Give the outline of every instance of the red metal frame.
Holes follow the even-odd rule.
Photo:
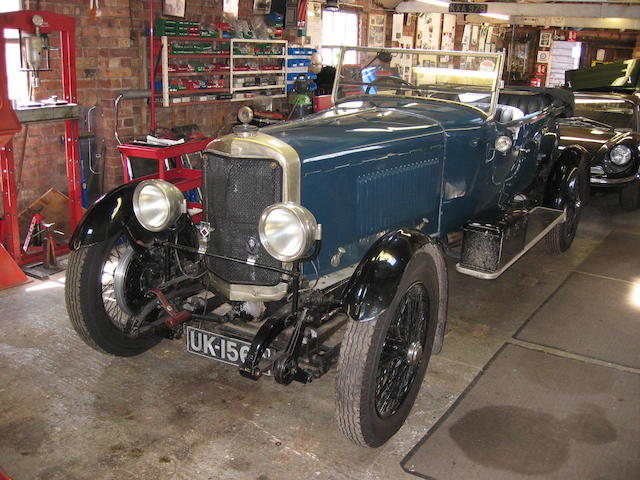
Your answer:
[[[18,29],[28,33],[35,33],[32,17],[37,14],[43,18],[44,22],[40,28],[40,34],[50,34],[59,31],[60,39],[62,82],[64,99],[70,103],[77,103],[75,32],[75,21],[72,17],[44,11],[25,10],[0,14],[0,51],[5,52],[4,29]],[[4,209],[4,234],[1,239],[10,254],[19,265],[42,259],[44,250],[34,253],[26,253],[21,250],[18,217],[17,192],[12,141],[0,148],[0,169],[2,185],[2,198]],[[78,120],[65,120],[65,135],[66,169],[68,185],[70,228],[74,229],[82,217],[80,182],[78,124]],[[0,54],[0,71],[6,72],[6,63],[5,54]],[[65,244],[56,248],[56,255],[69,250]]]
[[[129,169],[130,157],[157,160],[158,164],[158,173],[136,178],[135,181],[158,178],[171,182],[184,192],[200,187],[202,183],[202,174],[200,170],[185,168],[182,163],[182,155],[202,152],[211,140],[209,137],[199,140],[191,141],[176,145],[165,147],[152,147],[143,145],[129,144],[118,145],[117,147],[121,154],[123,167],[124,183],[128,183],[132,180],[129,175]],[[175,158],[176,168],[166,169],[167,159]],[[202,204],[190,203],[189,207],[202,208]],[[194,221],[199,221],[199,215],[194,215]]]
[[[156,117],[155,78],[155,61],[154,38],[154,0],[149,0],[149,17],[150,21],[149,30],[150,34],[149,49],[150,85],[151,85],[151,130],[152,134],[155,134],[156,126]]]

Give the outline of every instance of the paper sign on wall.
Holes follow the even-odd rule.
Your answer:
[[[456,25],[456,15],[448,14],[444,14],[442,32],[442,41],[441,45],[443,50],[454,50],[455,27]]]
[[[377,14],[369,14],[368,47],[383,47],[385,43],[385,16]]]
[[[391,67],[397,68],[399,73],[405,81],[411,82],[411,69],[413,66],[413,55],[409,53],[394,56],[391,63]],[[413,37],[402,35],[400,42],[400,48],[407,49],[413,49]]]
[[[404,20],[404,13],[397,13],[393,15],[392,34],[392,40],[400,42],[402,40]]]

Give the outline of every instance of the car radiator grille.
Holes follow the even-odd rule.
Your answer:
[[[207,153],[204,168],[204,219],[211,224],[212,229],[207,252],[246,260],[250,258],[259,264],[280,267],[280,263],[269,255],[261,244],[258,231],[259,218],[264,208],[272,204],[280,202],[282,198],[282,168],[276,161],[266,159],[231,158]],[[207,267],[217,276],[229,283],[259,285],[276,285],[280,280],[280,274],[248,265],[207,257]]]

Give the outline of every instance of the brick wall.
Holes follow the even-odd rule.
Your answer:
[[[96,106],[96,133],[106,152],[105,187],[110,188],[122,182],[122,169],[114,135],[114,101],[121,90],[148,88],[148,81],[144,72],[144,61],[148,56],[146,31],[149,20],[148,0],[116,0],[100,1],[101,16],[90,16],[88,0],[24,0],[24,8],[56,12],[75,17],[76,31],[78,101],[82,107]],[[64,123],[32,124],[28,129],[19,194],[20,210],[51,187],[66,192],[66,174],[64,168],[64,148],[59,138],[64,134]],[[226,103],[201,106],[158,108],[156,116],[158,126],[197,123],[206,135],[217,136],[228,132],[234,119],[239,103]],[[149,132],[149,108],[144,100],[131,100],[121,102],[118,128],[121,138],[129,138]],[[185,18],[209,24],[222,19],[222,0],[188,0]],[[61,96],[62,90],[59,69],[59,52],[51,51],[51,61],[54,71],[41,73],[41,87],[36,90],[34,98],[39,99],[55,94]],[[22,158],[25,139],[25,127],[14,140],[16,163]],[[246,17],[252,14],[253,0],[240,0],[239,16]],[[161,15],[162,0],[155,0],[156,17]],[[51,46],[57,46],[58,38],[52,38]]]
[[[121,90],[145,88],[149,86],[144,70],[148,56],[146,31],[149,20],[148,0],[101,0],[100,16],[90,16],[88,0],[24,0],[24,8],[51,11],[75,17],[76,31],[78,101],[82,107],[97,106],[94,130],[106,155],[105,188],[111,188],[122,182],[122,169],[114,135],[114,101]],[[66,192],[66,179],[64,167],[64,149],[60,139],[64,132],[64,123],[31,124],[28,133],[19,193],[20,210],[51,187]],[[176,106],[156,109],[157,125],[164,126],[197,123],[206,135],[217,136],[227,133],[235,119],[240,103],[221,103],[197,106]],[[149,129],[149,108],[144,100],[129,100],[121,102],[118,128],[121,138],[128,138],[147,133]],[[188,0],[185,18],[208,24],[222,20],[222,0]],[[37,99],[62,93],[59,69],[59,52],[51,51],[51,58],[54,71],[41,73],[41,87],[34,93]],[[388,13],[387,30],[390,39],[392,16],[373,0],[357,0],[358,8],[351,9],[360,14],[360,44],[366,44],[368,20],[368,13]],[[245,18],[252,15],[253,0],[240,0],[239,16]],[[24,130],[15,138],[16,162],[22,157],[25,134]],[[156,16],[161,16],[162,0],[153,0]],[[414,19],[406,29],[407,33],[414,34]],[[297,40],[294,32],[287,32],[288,40]],[[52,39],[52,45],[57,45],[57,38]]]

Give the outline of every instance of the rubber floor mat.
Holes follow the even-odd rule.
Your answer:
[[[640,369],[640,283],[633,283],[574,272],[567,279],[560,287],[533,315],[516,334],[515,338],[594,358]]]
[[[562,357],[508,344],[503,347],[479,376],[440,420],[402,461],[403,468],[408,472],[424,478],[440,480],[501,480],[534,479],[627,480],[640,478],[640,401],[640,375]]]

